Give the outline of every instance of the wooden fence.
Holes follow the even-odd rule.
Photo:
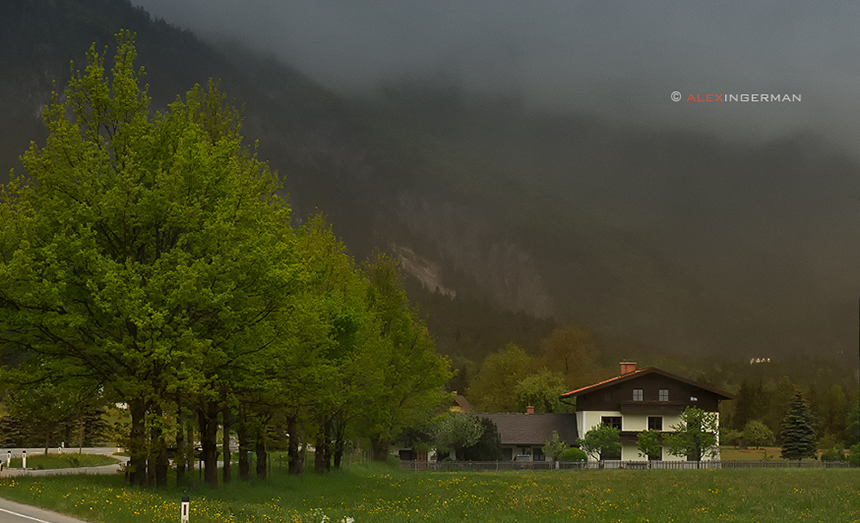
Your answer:
[[[848,468],[853,466],[848,461],[837,461],[833,462],[812,460],[803,461],[775,459],[770,460],[676,461],[619,461],[615,460],[580,462],[562,462],[540,461],[527,462],[505,461],[483,462],[459,461],[401,461],[401,468],[405,470],[426,471],[493,471],[516,470],[599,470],[603,469],[662,470],[727,469],[795,468]]]

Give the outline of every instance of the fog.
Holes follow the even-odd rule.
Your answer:
[[[413,76],[442,74],[454,77],[471,91],[519,95],[533,108],[587,112],[604,118],[648,125],[712,132],[727,139],[760,140],[800,132],[819,134],[856,154],[859,150],[853,138],[860,130],[853,88],[860,83],[860,35],[855,29],[860,6],[840,3],[776,2],[690,2],[456,1],[395,1],[305,2],[265,0],[133,0],[153,14],[212,39],[233,39],[272,53],[336,91],[347,94],[373,91],[381,81]],[[688,103],[687,96],[710,94],[797,94],[801,103]],[[682,102],[673,103],[669,97],[674,90],[683,94]]]
[[[709,303],[717,294],[727,323],[706,312],[675,310],[652,325],[654,331],[679,331],[674,345],[692,345],[695,335],[684,331],[693,324],[707,325],[698,336],[730,345],[741,338],[773,348],[790,345],[800,352],[820,345],[850,350],[857,344],[856,307],[860,284],[860,204],[854,166],[818,170],[819,143],[860,160],[858,104],[854,94],[860,82],[860,6],[829,2],[739,2],[408,1],[305,2],[262,0],[132,0],[154,15],[213,41],[238,43],[276,56],[336,92],[350,96],[376,94],[383,83],[411,79],[441,78],[468,92],[515,98],[532,112],[583,114],[607,127],[644,129],[656,137],[653,144],[612,148],[614,157],[594,159],[592,174],[621,157],[600,181],[573,180],[565,190],[564,139],[546,140],[548,172],[557,169],[559,191],[571,206],[591,207],[605,226],[637,236],[675,270],[711,290],[689,289],[691,303]],[[668,138],[695,134],[698,145],[711,139],[730,144],[732,160],[725,163],[712,149],[705,161]],[[630,323],[630,315],[609,309],[616,326]],[[762,95],[786,95],[790,101],[759,101]],[[625,295],[647,313],[648,305]],[[683,160],[663,161],[660,154]]]

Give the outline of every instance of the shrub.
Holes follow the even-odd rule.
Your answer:
[[[860,442],[850,447],[850,450],[848,460],[851,463],[856,466],[860,466]]]
[[[827,450],[820,457],[821,461],[845,461],[845,457],[844,448],[840,443]]]
[[[586,453],[580,449],[575,447],[570,447],[562,452],[558,457],[558,461],[585,461],[587,457]]]

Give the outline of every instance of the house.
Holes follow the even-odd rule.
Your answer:
[[[680,416],[687,406],[697,407],[706,412],[718,414],[720,401],[734,398],[733,394],[654,368],[637,369],[636,362],[621,362],[620,376],[559,395],[564,399],[576,398],[576,422],[580,430],[580,437],[593,428],[602,424],[617,427],[621,432],[622,451],[620,456],[603,456],[603,459],[620,459],[624,461],[643,461],[648,459],[639,455],[637,437],[640,432],[650,429],[667,432],[680,421]],[[670,455],[664,446],[660,460],[683,460],[687,458]]]
[[[578,435],[577,428],[577,417],[573,414],[534,414],[532,407],[525,413],[481,413],[476,416],[483,418],[488,418],[496,424],[500,435],[503,455],[503,460],[510,460],[519,455],[530,455],[534,461],[545,461],[542,448],[547,441],[551,440],[553,431],[558,433],[560,440],[572,443],[576,441]]]

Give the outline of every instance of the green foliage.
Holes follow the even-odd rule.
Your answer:
[[[558,457],[558,461],[562,461],[566,462],[573,461],[587,461],[587,455],[584,451],[579,448],[575,447],[570,447],[562,452]]]
[[[491,419],[484,417],[479,417],[482,428],[482,433],[477,442],[473,445],[463,449],[463,459],[470,461],[499,461],[503,457],[500,434],[496,425]]]
[[[813,424],[809,406],[803,398],[801,393],[797,392],[793,401],[784,419],[782,436],[783,440],[781,458],[795,460],[806,458],[815,458],[817,454],[817,439]]]
[[[487,357],[484,362],[479,373],[475,376],[467,392],[467,396],[476,407],[487,412],[511,412],[516,410],[516,399],[514,393],[518,383],[525,378],[539,372],[543,366],[538,358],[529,355],[521,348],[510,343],[502,350]]]
[[[545,442],[544,446],[541,448],[544,455],[554,460],[558,460],[558,457],[568,449],[568,445],[564,441],[560,441],[558,433],[554,429],[550,440]]]
[[[615,456],[621,454],[620,429],[606,425],[601,425],[588,431],[583,438],[579,440],[579,447],[594,460],[604,459],[608,456]]]
[[[826,450],[820,457],[821,461],[846,461],[845,450],[842,445],[838,444]]]
[[[651,459],[656,459],[662,457],[662,446],[660,440],[660,432],[651,429],[640,432],[637,436],[637,443],[639,456]]]
[[[527,406],[534,406],[534,413],[561,413],[567,411],[567,406],[560,401],[559,396],[568,390],[564,383],[564,379],[559,373],[544,370],[538,373],[527,376],[518,382],[514,390],[515,408],[517,412],[525,412]]]
[[[713,413],[708,413],[696,407],[686,407],[680,418],[679,423],[671,427],[673,433],[664,434],[664,441],[670,454],[677,456],[684,456],[695,461],[699,461],[715,455],[720,451],[716,445],[718,425],[717,416]]]
[[[757,420],[750,420],[746,425],[743,432],[743,436],[746,444],[758,448],[762,446],[768,446],[773,444],[774,440],[774,433],[763,423]]]
[[[469,414],[457,412],[452,412],[445,415],[439,424],[434,434],[437,450],[442,453],[454,451],[458,459],[463,459],[463,450],[478,443],[484,431],[484,426],[478,418]]]
[[[848,460],[852,465],[856,466],[860,466],[860,443],[850,446]]]
[[[860,442],[860,401],[855,401],[851,409],[848,420],[847,432],[849,441],[853,443],[856,442]]]

